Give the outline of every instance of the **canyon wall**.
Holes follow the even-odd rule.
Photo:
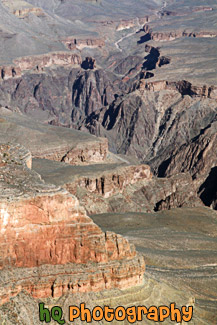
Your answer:
[[[179,38],[184,37],[203,38],[212,38],[217,36],[217,34],[216,32],[208,31],[188,32],[184,30],[184,31],[179,30],[177,31],[168,31],[170,32],[165,31],[163,32],[153,31],[150,26],[146,24],[143,28],[145,33],[149,34],[150,39],[157,42],[168,41],[172,41]]]
[[[14,60],[13,65],[0,66],[0,80],[4,80],[17,77],[21,77],[23,72],[31,70],[38,71],[43,71],[44,68],[50,67],[55,65],[58,66],[80,66],[82,63],[82,57],[78,54],[74,54],[66,52],[56,52],[52,53],[41,55],[22,57]]]
[[[19,145],[0,145],[0,167],[1,171],[0,188],[0,263],[1,285],[0,291],[1,303],[4,303],[24,289],[34,297],[40,298],[61,296],[67,292],[86,292],[114,288],[126,288],[144,283],[143,282],[144,262],[142,258],[137,255],[133,246],[124,238],[111,232],[103,233],[86,214],[76,198],[60,188],[45,184],[41,179],[38,174],[30,170],[27,166],[31,167],[29,160],[31,154]]]
[[[191,83],[185,80],[175,81],[171,81],[163,80],[159,81],[147,82],[147,80],[141,79],[139,86],[139,90],[148,90],[153,92],[165,90],[171,90],[180,92],[182,95],[186,95],[202,97],[214,99],[217,99],[217,87],[205,85],[194,85]]]

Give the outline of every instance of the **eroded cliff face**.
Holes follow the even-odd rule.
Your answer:
[[[217,36],[217,33],[215,32],[208,31],[190,32],[178,30],[178,31],[161,32],[153,31],[149,25],[145,25],[144,27],[144,31],[146,32],[150,39],[157,42],[168,41],[172,41],[176,39],[184,37],[197,38],[212,38]]]
[[[26,18],[31,14],[33,14],[38,17],[44,17],[45,15],[44,11],[41,8],[32,6],[28,2],[24,1],[20,1],[12,0],[10,1],[6,0],[2,0],[2,4],[7,8],[9,9],[9,11],[17,17],[21,19],[25,19]]]
[[[100,69],[100,70],[84,72],[79,73],[76,79],[73,84],[72,93],[72,103],[75,108],[72,114],[72,121],[76,123],[79,121],[80,117],[86,116],[100,108],[109,104],[114,100],[115,93],[119,92],[119,87],[115,81],[116,77],[112,74],[108,74],[104,71]]]
[[[140,82],[139,87],[138,87],[140,91],[147,90],[154,92],[164,90],[171,90],[180,92],[181,95],[188,95],[192,97],[199,97],[206,98],[217,99],[217,87],[205,85],[194,85],[191,83],[185,80],[175,81],[169,81],[165,80],[149,82],[141,78]]]
[[[27,168],[26,164],[31,167],[30,162],[31,158],[30,153],[18,145],[1,145],[0,149],[1,165],[1,186],[0,213],[1,219],[0,230],[0,249],[1,253],[0,268],[2,283],[0,291],[1,303],[4,303],[24,289],[34,297],[43,298],[51,296],[58,297],[66,293],[96,291],[113,288],[125,288],[143,283],[144,262],[142,258],[137,255],[134,248],[127,240],[120,236],[109,232],[105,234],[93,222],[86,214],[76,198],[60,188],[45,184],[41,179],[39,175]]]
[[[159,166],[159,171],[161,174],[161,176],[170,176],[180,172],[190,172],[190,173],[197,188],[200,196],[203,201],[206,205],[216,209],[216,195],[217,191],[216,184],[216,175],[217,153],[216,145],[217,141],[217,122],[215,121],[207,127],[202,130],[201,133],[186,144],[183,145],[174,152],[171,158]]]
[[[82,59],[80,55],[76,53],[73,54],[65,52],[56,52],[52,53],[41,55],[22,57],[14,60],[14,65],[8,65],[0,67],[0,80],[8,80],[6,79],[21,77],[24,72],[32,70],[34,71],[41,72],[45,68],[53,66],[80,66],[82,62]]]
[[[92,48],[92,49],[96,48],[100,49],[104,47],[105,45],[105,40],[99,38],[81,39],[73,37],[67,37],[67,38],[63,40],[63,42],[68,49],[72,50],[76,49],[81,50],[84,48]]]
[[[197,189],[189,173],[183,173],[167,178],[154,178],[148,165],[132,165],[126,161],[125,163],[116,157],[116,163],[112,162],[105,164],[98,164],[86,166],[70,166],[66,164],[47,161],[49,160],[33,159],[33,169],[40,174],[45,181],[63,187],[78,198],[80,203],[85,209],[89,215],[100,213],[136,211],[151,212],[179,207],[192,206],[190,207],[200,206],[204,206],[197,194]]]

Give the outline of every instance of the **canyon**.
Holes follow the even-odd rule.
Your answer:
[[[194,316],[190,324],[216,324],[217,284],[216,278],[217,190],[217,103],[216,62],[217,36],[216,20],[217,6],[214,1],[159,1],[69,0],[65,1],[25,0],[1,0],[0,5],[1,24],[0,29],[0,224],[0,324],[38,325],[38,303],[42,301],[49,308],[59,305],[67,316],[69,305],[85,302],[90,310],[95,306],[169,305],[174,300],[178,306],[194,305]],[[168,318],[164,324],[173,323]],[[145,319],[142,323],[152,323]]]

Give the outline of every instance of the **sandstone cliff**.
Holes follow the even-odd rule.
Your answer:
[[[80,206],[78,200],[67,192],[54,186],[44,184],[37,173],[30,171],[26,166],[26,162],[30,168],[30,153],[18,145],[1,145],[0,149],[1,165],[1,184],[0,200],[1,222],[0,249],[1,253],[0,264],[1,282],[0,295],[2,304],[23,290],[27,291],[34,297],[58,297],[67,292],[81,292],[96,291],[113,288],[125,288],[143,283],[144,261],[136,253],[134,248],[123,237],[109,232],[105,234],[91,220]]]

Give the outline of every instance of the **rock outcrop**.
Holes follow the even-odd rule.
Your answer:
[[[202,202],[198,196],[196,187],[193,183],[191,177],[188,173],[184,174],[184,173],[176,175],[170,178],[160,179],[151,177],[150,170],[145,167],[140,166],[132,167],[119,167],[116,172],[110,173],[112,172],[103,173],[101,178],[93,177],[84,177],[71,182],[67,182],[64,186],[68,191],[76,195],[89,214],[94,214],[112,212],[125,212],[129,211],[144,212],[150,212],[164,210],[169,210],[178,207],[190,207],[203,206]],[[121,182],[124,168],[132,178],[127,182]],[[140,175],[136,171],[143,170]]]
[[[13,78],[21,77],[22,73],[21,69],[19,69],[21,68],[17,66],[13,66],[7,65],[9,66],[1,66],[0,69],[0,80],[4,80],[8,79]]]
[[[156,91],[167,90],[171,90],[178,91],[183,95],[195,96],[208,98],[217,99],[217,87],[206,85],[194,85],[191,83],[185,80],[175,81],[170,81],[164,80],[158,81],[148,82],[142,79],[140,82],[139,89],[142,90],[146,89],[147,90],[155,92]]]
[[[67,38],[63,40],[63,42],[68,49],[72,50],[76,49],[81,50],[84,48],[103,48],[105,45],[105,41],[102,39],[98,38],[82,39],[71,37],[67,37]]]
[[[13,14],[19,18],[23,18],[22,19],[29,16],[29,14],[33,14],[39,17],[43,16],[45,15],[42,9],[41,8],[37,8],[33,7],[34,8],[27,8],[17,9],[13,10]]]
[[[45,15],[44,11],[39,7],[35,7],[28,3],[28,2],[21,0],[23,1],[9,0],[11,1],[6,0],[2,0],[3,5],[10,10],[10,12],[16,16],[17,17],[21,19],[27,18],[30,14],[33,14],[38,17],[44,17]]]
[[[147,16],[143,17],[142,17],[134,19],[125,20],[121,20],[116,28],[116,31],[120,31],[132,28],[138,26],[146,24],[148,21],[149,23],[149,17]]]
[[[29,162],[30,153],[18,145],[8,145],[0,145],[0,167],[1,171],[0,188],[0,263],[1,285],[0,289],[1,303],[4,303],[23,290],[27,291],[34,297],[58,297],[66,293],[96,291],[113,288],[125,288],[143,283],[144,262],[142,258],[137,255],[134,248],[127,240],[120,236],[109,232],[105,234],[92,221],[86,214],[76,198],[60,188],[45,184],[36,173],[29,170],[26,165],[31,166]]]
[[[114,99],[116,94],[120,92],[118,85],[115,82],[116,77],[111,73],[107,73],[101,69],[99,70],[91,71],[86,71],[79,73],[74,82],[72,92],[72,102],[75,108],[72,114],[72,121],[77,123],[82,115],[82,117],[86,116],[100,108],[111,103]]]
[[[184,37],[203,38],[212,38],[217,36],[217,34],[216,32],[206,31],[191,32],[178,30],[178,31],[161,32],[153,31],[150,26],[146,24],[144,27],[144,31],[146,34],[146,39],[149,35],[149,39],[150,39],[157,42],[168,41],[172,41],[176,39]]]
[[[164,179],[153,177],[149,166],[145,165],[129,165],[129,163],[125,163],[117,158],[116,163],[92,165],[79,167],[38,159],[33,159],[33,169],[40,174],[47,183],[51,183],[63,187],[72,194],[76,196],[89,215],[100,213],[136,211],[139,212],[150,212],[179,207],[192,206],[203,206],[202,201],[198,197],[196,188],[189,173],[183,173]]]
[[[132,28],[136,25],[136,21],[134,20],[124,20],[120,22],[116,29],[118,31],[119,31]]]
[[[37,72],[41,72],[45,68],[55,66],[68,66],[70,67],[75,66],[79,66],[82,64],[82,60],[81,56],[77,54],[73,54],[65,52],[56,52],[42,55],[22,57],[14,60],[14,64],[10,65],[0,66],[0,80],[4,80],[17,77],[21,77],[24,72],[32,70]]]
[[[63,66],[68,65],[72,66],[73,65],[80,65],[82,62],[81,56],[78,54],[73,54],[66,52],[53,52],[55,53],[51,53],[42,55],[34,56],[22,57],[15,60],[14,61],[15,65],[19,67],[21,71],[32,70],[40,70],[46,67],[49,67],[53,65],[58,65]]]

